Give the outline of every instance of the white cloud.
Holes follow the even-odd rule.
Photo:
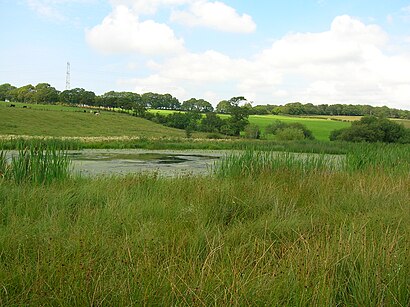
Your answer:
[[[194,1],[190,6],[188,10],[175,10],[171,15],[171,20],[187,26],[193,27],[198,26],[211,28],[216,30],[228,32],[247,33],[255,31],[256,25],[251,16],[245,14],[239,15],[235,9],[220,1],[211,2],[204,0],[200,0],[198,1]]]
[[[67,4],[78,3],[80,4],[85,3],[92,3],[97,0],[26,0],[27,5],[34,11],[41,16],[50,19],[58,21],[66,21],[67,17],[63,14],[64,10],[62,6]]]
[[[119,6],[126,6],[132,9],[137,15],[144,14],[155,14],[160,7],[180,5],[192,2],[194,0],[110,0],[110,2],[114,7]]]
[[[28,6],[38,14],[46,18],[55,20],[59,21],[63,21],[66,19],[64,15],[56,8],[54,7],[52,2],[51,1],[39,0],[27,0],[27,2]]]
[[[140,21],[137,15],[133,14],[131,10],[125,6],[117,6],[110,15],[105,18],[100,25],[98,25],[89,30],[86,30],[86,39],[89,44],[96,49],[104,53],[140,53],[149,55],[181,52],[184,48],[182,39],[178,39],[171,28],[166,25],[150,20],[144,21]]]
[[[383,105],[410,109],[410,56],[404,53],[392,55],[389,46],[388,36],[379,26],[367,25],[349,16],[341,16],[334,19],[328,31],[317,33],[296,33],[287,35],[273,43],[271,47],[248,59],[235,59],[215,51],[209,51],[197,54],[186,52],[166,60],[162,63],[151,62],[149,67],[152,71],[151,75],[145,78],[138,78],[131,81],[136,90],[141,92],[148,84],[151,90],[168,91],[181,99],[193,97],[212,97],[218,100],[210,101],[215,104],[220,100],[239,95],[248,95],[258,103],[284,103],[292,101],[319,103],[345,103]]]

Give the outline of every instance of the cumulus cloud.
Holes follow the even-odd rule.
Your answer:
[[[181,52],[184,48],[182,39],[176,37],[172,29],[164,24],[158,23],[152,20],[140,21],[138,16],[134,14],[128,7],[120,5],[116,7],[111,14],[104,19],[101,24],[94,27],[86,31],[86,41],[94,48],[104,53],[140,53],[149,55]]]
[[[209,95],[211,90],[214,104],[221,100],[237,95],[245,95],[259,103],[285,103],[291,101],[297,101],[317,103],[354,103],[380,105],[386,105],[410,109],[410,69],[410,57],[405,54],[390,54],[388,35],[377,25],[367,25],[349,16],[338,16],[332,23],[328,31],[317,33],[297,33],[289,34],[274,42],[270,47],[247,59],[235,59],[215,51],[209,51],[197,54],[187,52],[166,60],[162,63],[151,62],[149,66],[153,73],[148,77],[135,79],[131,82],[136,90],[142,90],[148,83],[151,89],[165,90],[169,89],[171,94],[178,95],[182,99]],[[173,93],[170,85],[179,89]]]
[[[194,27],[196,26],[207,27],[217,30],[228,32],[249,33],[255,31],[256,25],[251,16],[245,14],[239,15],[235,9],[220,1],[211,2],[203,0],[194,1],[190,6],[188,10],[175,10],[171,15],[171,20],[187,26]]]

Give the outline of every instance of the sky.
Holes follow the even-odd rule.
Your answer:
[[[80,87],[100,95],[111,90],[121,91],[169,93],[183,101],[193,97],[205,99],[215,105],[221,100],[243,95],[254,104],[282,104],[293,102],[320,104],[366,104],[410,110],[410,0],[167,0],[0,0],[0,84],[7,83],[17,86],[46,82],[60,90],[66,89],[67,61],[71,66],[70,81],[71,88]]]

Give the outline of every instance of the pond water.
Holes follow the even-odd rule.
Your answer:
[[[221,157],[227,153],[227,151],[210,151],[186,150],[182,151],[158,150],[144,150],[140,149],[126,150],[91,150],[69,151],[69,157],[71,158],[74,172],[87,176],[131,174],[149,172],[155,172],[162,176],[201,175],[209,174],[214,163]]]

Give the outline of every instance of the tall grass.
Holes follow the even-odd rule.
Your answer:
[[[214,173],[221,177],[258,176],[262,173],[284,171],[295,171],[305,173],[313,171],[322,172],[333,172],[337,171],[342,172],[356,172],[360,171],[371,172],[380,172],[392,174],[405,174],[410,175],[410,146],[397,144],[364,144],[352,144],[347,150],[346,155],[310,154],[303,154],[287,152],[249,150],[233,153],[216,162],[214,166]]]
[[[302,154],[286,152],[258,151],[248,150],[247,151],[234,153],[224,157],[215,163],[214,168],[215,174],[221,177],[232,177],[249,176],[258,176],[264,173],[283,171],[287,171],[291,170],[305,173],[312,171],[324,171],[322,170],[332,171],[340,168],[342,157],[325,155],[326,154]]]
[[[48,305],[79,306],[151,306],[155,305],[174,306],[404,306],[410,306],[409,260],[410,232],[410,180],[406,147],[365,145],[344,158],[339,156],[333,160],[325,155],[307,155],[253,151],[227,157],[216,171],[217,176],[199,177],[164,178],[153,175],[89,178],[69,177],[62,181],[53,180],[48,184],[21,184],[15,180],[0,180],[0,306]],[[0,153],[0,168],[7,169],[14,166]],[[21,155],[23,167],[28,156]],[[403,163],[398,167],[394,161]]]
[[[395,178],[381,173],[349,172],[319,173],[276,172],[254,177],[224,178],[209,177],[159,178],[151,176],[67,180],[46,185],[19,185],[9,182],[0,183],[0,247],[0,305],[131,306],[155,305],[174,306],[241,306],[245,305],[294,306],[408,306],[410,302],[409,282],[410,268],[409,262],[410,216],[408,208],[410,178],[402,175]]]
[[[363,143],[361,144],[356,144],[356,146],[352,146],[346,156],[346,169],[350,171],[372,170],[376,172],[394,172],[392,173],[402,172],[406,174],[410,174],[410,146],[401,144],[369,144]]]
[[[5,150],[22,150],[28,148],[48,149],[63,150],[78,150],[83,148],[82,142],[76,139],[49,138],[30,138],[15,137],[7,139],[0,139],[0,149]]]
[[[47,184],[56,180],[66,180],[70,175],[70,166],[71,162],[66,152],[50,148],[41,149],[30,147],[32,148],[20,149],[17,155],[11,157],[11,161],[7,161],[5,153],[1,152],[0,155],[0,172],[5,180],[9,180],[18,184],[26,182],[37,184]]]

